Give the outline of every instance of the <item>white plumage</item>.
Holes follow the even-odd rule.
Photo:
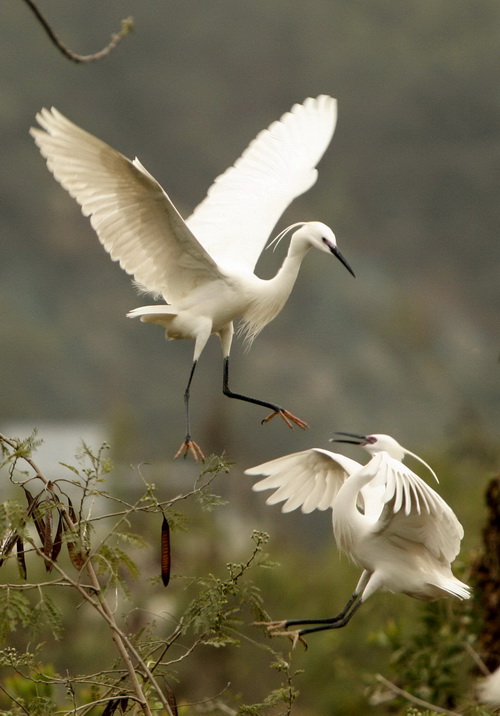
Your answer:
[[[401,462],[407,453],[427,465],[420,458],[407,450],[389,436],[380,434],[365,436],[340,433],[352,439],[337,439],[336,442],[354,442],[363,446],[373,457],[365,466],[340,454],[316,448],[285,456],[246,470],[245,474],[266,476],[252,487],[255,491],[275,490],[267,500],[268,505],[284,502],[282,511],[287,512],[299,508],[306,513],[316,509],[332,509],[333,530],[337,544],[363,572],[353,595],[342,612],[334,618],[315,620],[291,620],[269,623],[269,628],[273,630],[300,624],[322,624],[292,633],[295,640],[305,633],[344,626],[361,603],[378,589],[404,594],[421,600],[431,600],[450,595],[466,600],[470,595],[470,588],[454,576],[450,566],[459,551],[464,530],[451,508],[428,484]]]
[[[500,667],[499,667],[482,681],[479,685],[478,689],[479,693],[479,700],[491,707],[496,709],[500,708]]]
[[[31,132],[53,175],[80,205],[110,256],[148,292],[164,297],[166,304],[136,308],[127,315],[164,326],[167,339],[191,338],[195,340],[193,363],[184,396],[186,409],[186,437],[177,454],[191,452],[195,458],[204,456],[190,435],[189,390],[197,361],[210,335],[214,333],[220,337],[224,361],[223,390],[226,395],[264,406],[274,411],[266,420],[279,413],[290,426],[307,424],[273,403],[231,392],[228,382],[229,357],[233,333],[233,320],[241,316],[249,342],[281,311],[292,289],[303,258],[311,247],[333,254],[353,273],[338,249],[333,231],[320,222],[301,222],[292,236],[288,253],[278,274],[271,280],[260,280],[252,271],[276,222],[293,199],[311,187],[317,179],[316,166],[331,140],[336,122],[337,105],[333,98],[322,95],[306,100],[258,135],[236,163],[215,180],[206,197],[185,222],[163,189],[137,158],[131,161],[103,142],[74,124],[55,109],[43,109],[36,117],[42,129],[32,128]]]

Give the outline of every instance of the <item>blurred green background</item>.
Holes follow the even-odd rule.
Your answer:
[[[259,337],[247,355],[236,340],[233,352],[232,388],[283,404],[311,424],[308,432],[290,431],[278,419],[261,428],[262,409],[221,396],[222,368],[218,341],[213,339],[202,357],[192,389],[193,435],[207,453],[226,453],[236,464],[226,485],[234,526],[271,527],[282,546],[298,536],[299,545],[279,557],[300,574],[311,568],[310,549],[318,550],[318,578],[310,574],[312,600],[328,612],[331,590],[340,591],[342,604],[356,582],[357,569],[337,582],[328,516],[284,516],[251,493],[242,469],[279,455],[312,446],[326,446],[332,431],[387,432],[429,461],[442,476],[441,490],[466,526],[465,555],[477,547],[483,512],[481,495],[488,476],[498,465],[500,374],[499,313],[500,217],[499,48],[500,6],[496,0],[355,0],[106,0],[41,0],[39,4],[65,43],[83,55],[101,48],[128,14],[135,18],[135,31],[107,58],[91,65],[75,66],[57,52],[22,2],[3,3],[0,30],[0,271],[1,339],[0,427],[57,435],[60,424],[77,436],[88,430],[110,440],[118,463],[166,462],[166,483],[196,474],[193,464],[169,464],[184,434],[182,394],[192,360],[192,342],[165,343],[161,329],[126,319],[126,311],[149,301],[136,294],[129,278],[109,259],[77,205],[53,179],[28,133],[38,109],[51,105],[131,158],[137,154],[186,217],[203,197],[212,180],[234,161],[257,133],[303,98],[327,92],[339,100],[339,118],[334,139],[321,163],[318,184],[293,204],[275,230],[299,220],[321,220],[334,228],[340,248],[358,275],[355,280],[335,262],[308,255],[286,309]],[[282,244],[276,253],[266,252],[256,268],[261,277],[275,273],[286,251]],[[377,598],[380,609],[397,610],[404,597]],[[358,672],[343,652],[339,669]]]

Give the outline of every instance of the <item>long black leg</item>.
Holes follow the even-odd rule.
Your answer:
[[[288,620],[269,622],[255,622],[256,625],[266,626],[273,636],[287,636],[291,638],[294,648],[298,640],[302,640],[307,649],[307,645],[302,638],[304,635],[320,631],[342,628],[346,625],[363,602],[360,596],[360,592],[356,591],[350,598],[340,613],[334,617],[330,618],[305,620]],[[287,631],[289,626],[314,625],[307,628],[291,631]]]
[[[304,429],[308,426],[306,423],[286,410],[272,403],[248,396],[233,392],[229,387],[229,357],[224,357],[223,380],[223,392],[227,397],[244,401],[259,405],[269,409],[273,412],[268,417],[263,419],[262,423],[267,422],[276,415],[280,415],[291,429],[293,427],[292,422]]]
[[[342,628],[346,625],[363,602],[360,600],[352,606],[351,610],[346,613],[342,617],[338,616],[332,619],[318,620],[313,620],[307,623],[323,623],[322,625],[304,629],[300,629],[298,633],[299,637],[302,637],[303,635],[326,630]],[[287,622],[288,627],[289,622]]]
[[[338,621],[342,621],[347,615],[358,598],[359,594],[354,592],[339,614],[333,617],[329,618],[302,620],[297,619],[295,620],[287,620],[282,624],[286,629],[290,626],[308,625],[315,624],[315,625],[322,624],[332,624]],[[358,605],[353,608],[353,611],[362,603],[358,601]]]
[[[191,439],[190,413],[189,401],[190,397],[190,388],[191,384],[197,364],[197,361],[195,360],[192,365],[187,384],[185,390],[184,395],[184,399],[186,422],[186,440]]]
[[[174,459],[183,453],[184,459],[191,452],[196,463],[199,457],[203,462],[204,458],[204,455],[200,447],[191,439],[190,412],[189,402],[190,396],[190,388],[191,384],[197,364],[197,360],[195,360],[192,365],[188,380],[184,394],[184,399],[186,422],[186,434],[185,439],[174,457]]]

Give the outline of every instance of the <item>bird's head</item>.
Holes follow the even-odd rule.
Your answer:
[[[326,225],[320,222],[314,221],[303,223],[297,231],[293,233],[293,238],[296,242],[301,241],[310,246],[324,252],[333,254],[354,277],[355,275],[352,269],[337,247],[336,238],[332,230]]]
[[[332,438],[330,442],[339,442],[359,445],[368,451],[372,455],[382,452],[386,452],[393,458],[402,462],[406,454],[414,458],[426,467],[431,473],[437,482],[439,481],[434,471],[422,458],[400,445],[395,439],[388,435],[382,434],[361,435],[343,432],[336,432],[335,435],[339,435],[343,438]]]
[[[331,442],[338,442],[354,444],[358,445],[364,448],[372,455],[384,451],[388,453],[396,459],[402,461],[407,451],[393,438],[390,435],[382,434],[360,435],[352,433],[336,432],[336,435],[346,436],[341,438],[332,438]]]

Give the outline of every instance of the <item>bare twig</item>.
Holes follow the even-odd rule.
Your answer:
[[[34,589],[44,588],[53,586],[68,587],[73,587],[72,583],[63,579],[57,579],[51,581],[35,583],[4,583],[0,584],[0,589],[14,589],[17,591],[24,591]],[[85,589],[91,590],[92,586],[83,584],[82,587]]]
[[[76,63],[86,63],[95,61],[101,59],[111,53],[124,37],[132,32],[133,28],[133,19],[130,17],[122,20],[120,32],[112,34],[112,38],[108,45],[101,50],[93,54],[85,55],[80,55],[75,53],[64,45],[38,7],[33,0],[23,0],[33,13],[44,29],[51,41],[64,56]]]
[[[483,675],[486,676],[490,675],[490,671],[480,656],[471,645],[464,641],[464,646],[466,651],[471,657]]]
[[[380,674],[375,674],[375,678],[395,694],[402,697],[415,704],[431,711],[449,716],[459,716],[458,712],[451,711],[432,704],[411,694],[395,685]]]
[[[19,701],[11,694],[6,690],[2,684],[0,684],[0,690],[9,698],[23,711],[29,716],[29,712],[20,701]]]
[[[100,704],[106,704],[116,699],[116,697],[108,697],[104,698],[97,699],[85,705],[73,708],[71,712],[72,714],[76,714],[90,708],[94,708],[96,706]],[[63,711],[56,711],[55,714],[68,714],[68,711],[66,709]],[[131,695],[127,695],[127,698],[134,701],[137,701],[137,698]]]

